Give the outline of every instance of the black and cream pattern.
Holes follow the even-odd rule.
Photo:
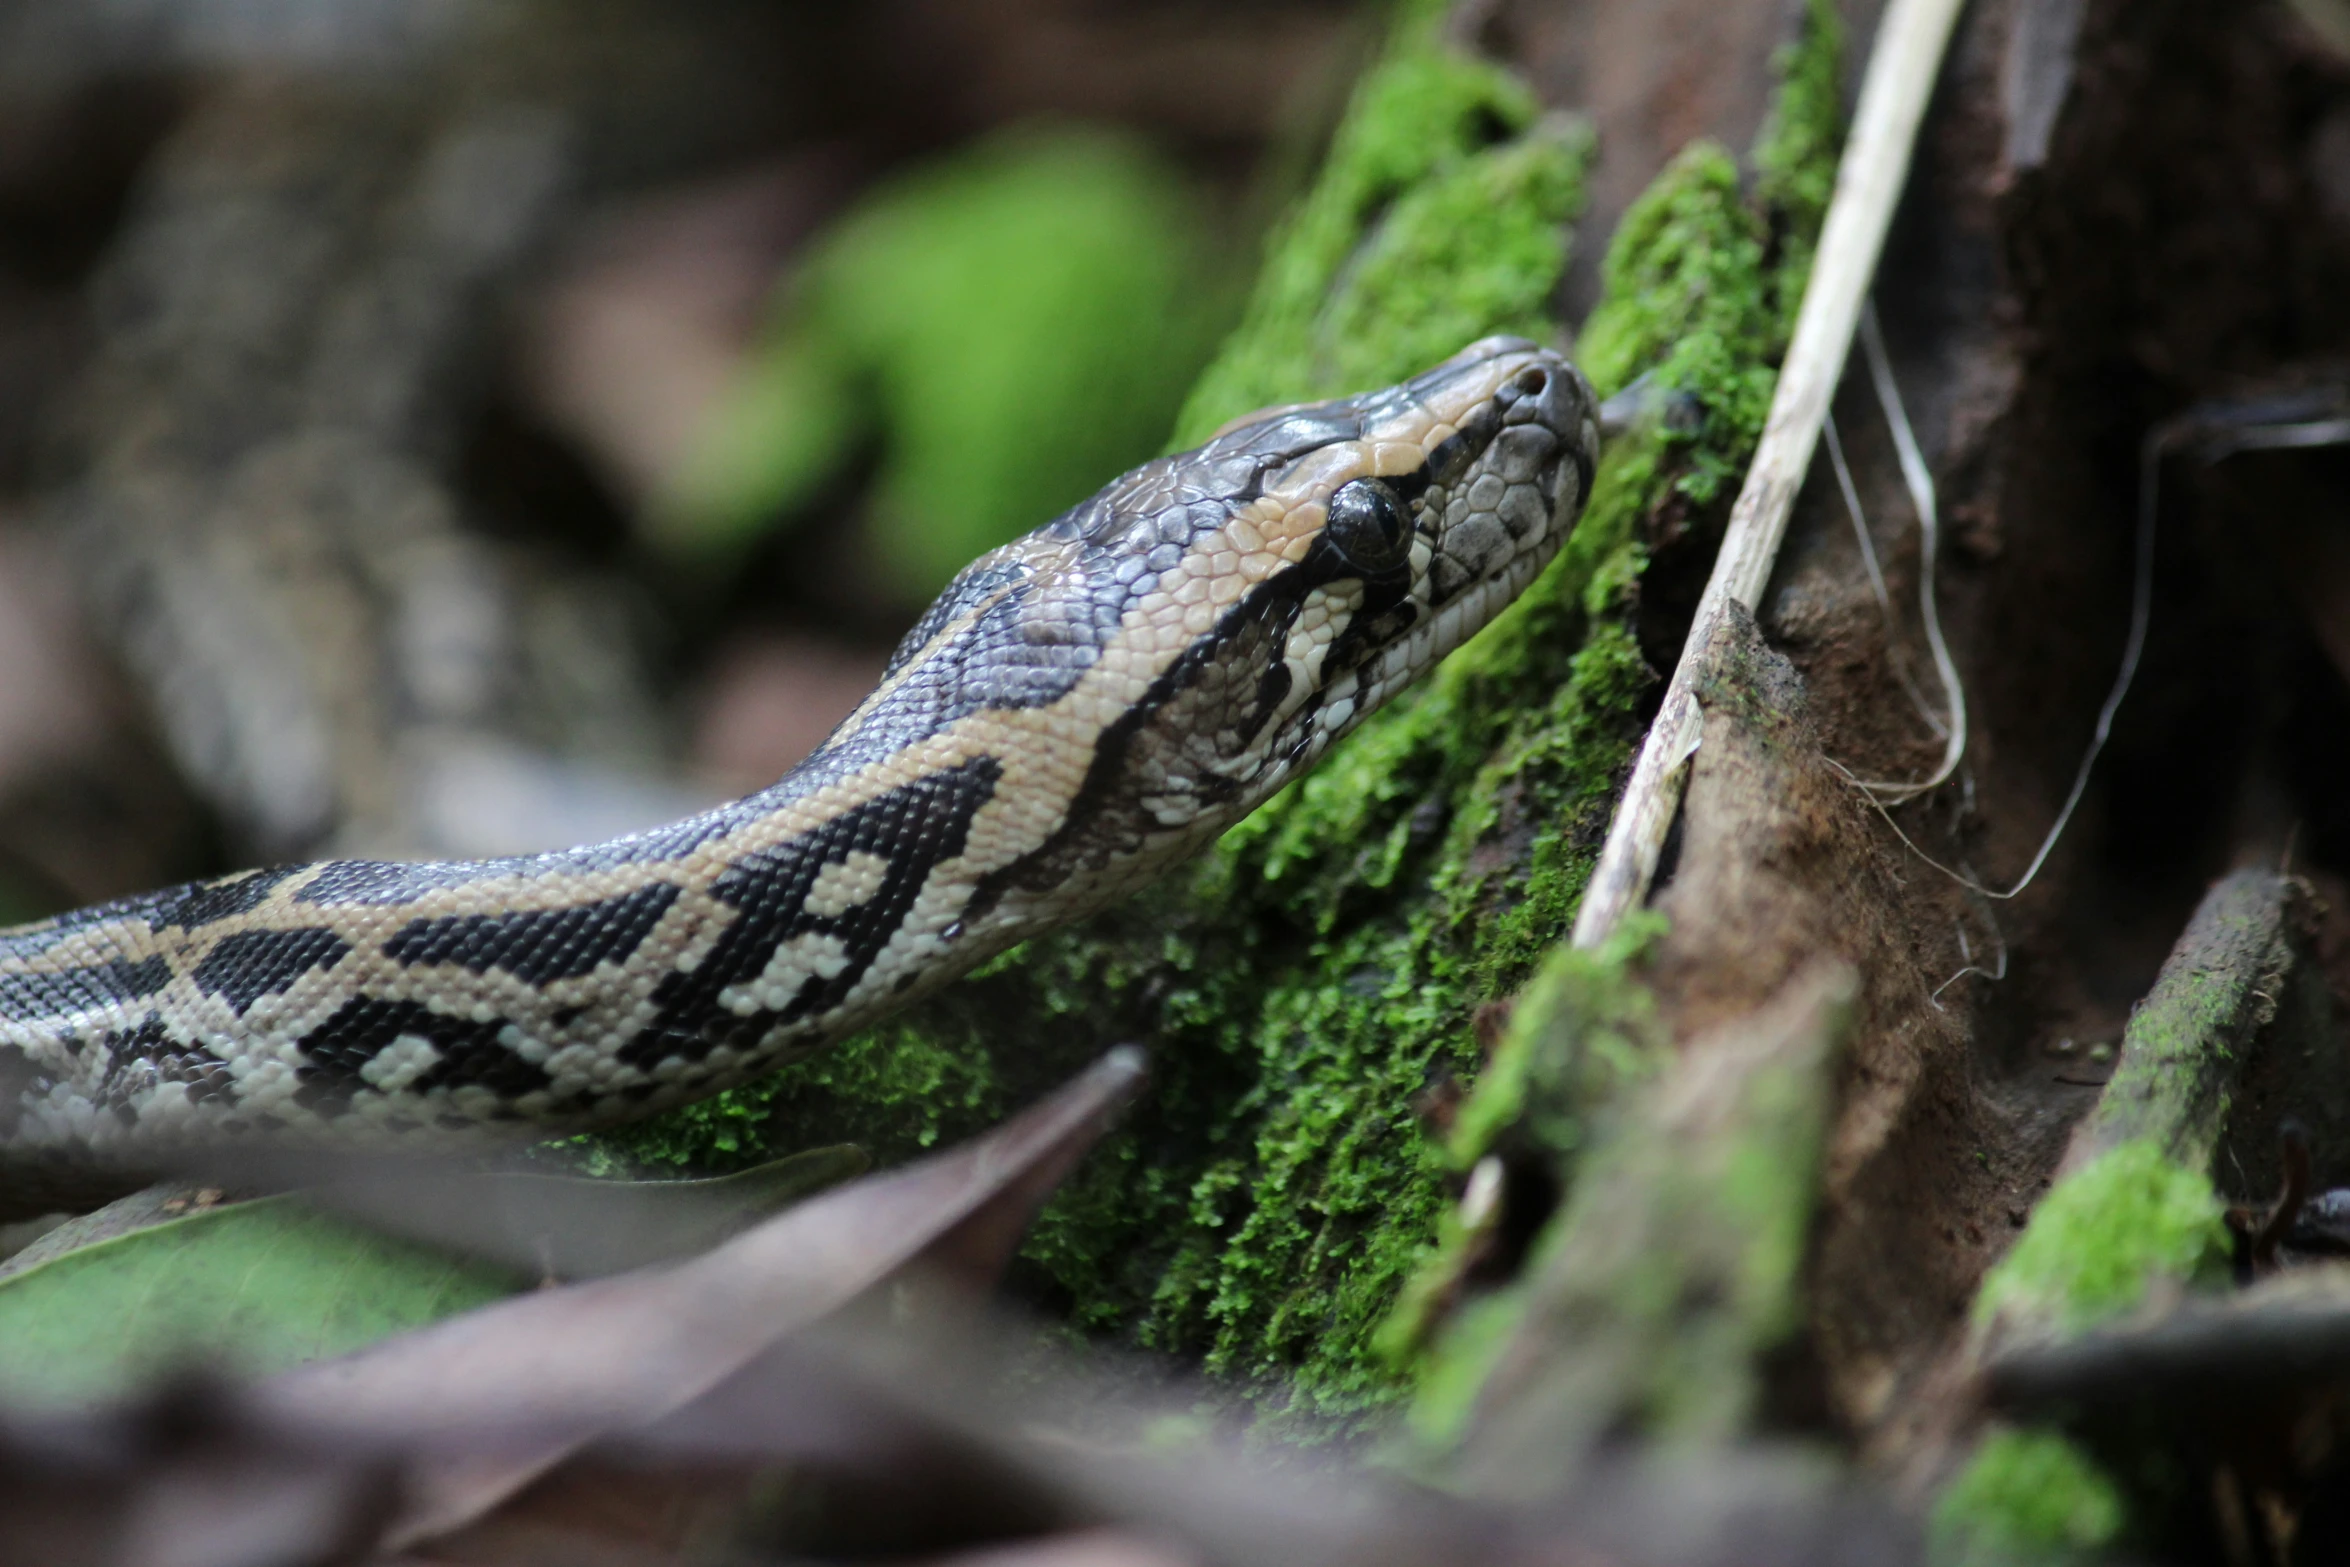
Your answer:
[[[553,854],[483,862],[334,862],[261,870],[85,910],[0,934],[0,1153],[131,1164],[179,1145],[259,1132],[378,1144],[510,1123],[554,1130],[609,1124],[717,1091],[842,1036],[1039,930],[1097,908],[1215,837],[1495,614],[1558,550],[1587,496],[1597,444],[1589,385],[1563,358],[1519,339],[1488,339],[1403,386],[1253,418],[1193,451],[1143,465],[1055,521],[968,567],[906,639],[876,690],[811,759],[771,788],[664,829]]]

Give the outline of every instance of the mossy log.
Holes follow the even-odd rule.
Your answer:
[[[2311,897],[2305,883],[2255,868],[2234,873],[2213,886],[2131,1019],[2110,1079],[2093,1110],[2074,1128],[2063,1165],[2013,1249],[1986,1277],[1975,1304],[1969,1361],[1981,1367],[2020,1351],[2045,1356],[2088,1331],[2148,1311],[2166,1317],[2192,1287],[2226,1280],[2231,1247],[2215,1185],[2223,1146],[2235,1180],[2275,1178],[2278,1105],[2290,1105],[2327,1144],[2338,1146],[2343,1092],[2333,1002],[2312,952]],[[1991,1426],[1942,1492],[1937,1519],[1955,1558],[2014,1549],[2050,1551],[2104,1547],[2154,1512],[2181,1510],[2174,1464],[2158,1456],[2151,1480],[2124,1464],[2139,1493],[2132,1508],[2105,1467],[2057,1430]],[[2149,1436],[2170,1437],[2178,1416],[2156,1421],[2133,1409],[2119,1444],[2132,1460]],[[2141,1350],[2140,1379],[2168,1368]],[[2201,1324],[2191,1310],[2179,1323],[2190,1334]],[[2265,1204],[2273,1189],[2242,1194]],[[2327,1321],[2343,1321],[2335,1299]]]
[[[1689,146],[1624,217],[1603,266],[1603,298],[1580,335],[1580,359],[1604,396],[1644,372],[1702,414],[1625,439],[1607,454],[1585,516],[1558,561],[1498,622],[1180,876],[1093,921],[1011,952],[931,1004],[757,1087],[662,1121],[624,1144],[638,1158],[721,1166],[800,1146],[854,1139],[886,1162],[985,1125],[1113,1041],[1147,1042],[1157,1080],[1135,1119],[1045,1214],[1023,1258],[1031,1295],[1077,1328],[1197,1359],[1284,1406],[1338,1417],[1391,1401],[1407,1379],[1374,1345],[1403,1283],[1430,1248],[1457,1174],[1421,1119],[1431,1093],[1480,1069],[1474,1018],[1521,986],[1568,929],[1654,681],[1634,633],[1645,527],[1718,507],[1759,426],[1838,150],[1838,34],[1830,10],[1814,6],[1803,44],[1779,62],[1784,84],[1746,185],[1730,152],[1706,141]],[[1174,438],[1182,445],[1246,409],[1397,381],[1489,332],[1559,339],[1549,305],[1565,265],[1591,139],[1576,120],[1546,114],[1523,83],[1452,42],[1443,5],[1420,0],[1399,10],[1386,52],[1360,83],[1315,184],[1276,233],[1245,319],[1193,392]]]

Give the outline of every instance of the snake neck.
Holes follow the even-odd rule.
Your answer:
[[[1037,818],[1035,770],[1068,766],[1039,741],[1008,758],[991,726],[948,723],[917,740],[885,701],[772,787],[658,830],[550,854],[476,862],[333,861],[256,871],[125,900],[0,935],[0,1141],[124,1154],[259,1131],[322,1135],[338,1143],[398,1140],[517,1123],[553,1130],[614,1125],[719,1090],[814,1049],[941,984],[1074,906],[1003,878],[1051,828]],[[1069,897],[1098,896],[1099,886],[1064,883]]]

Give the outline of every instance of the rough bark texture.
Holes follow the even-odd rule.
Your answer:
[[[2302,822],[2335,821],[2338,787],[2304,762],[2311,705],[2340,701],[2332,681],[2303,674],[2320,656],[2256,517],[2305,515],[2331,504],[2295,464],[2165,470],[2148,651],[2084,803],[2030,891],[2010,902],[1972,889],[2010,887],[2058,816],[2118,662],[2128,616],[2141,438],[2152,423],[2195,400],[2341,349],[2345,228],[2310,221],[2316,131],[2342,111],[2345,77],[2278,8],[2023,4],[1970,8],[1948,67],[1878,292],[1897,375],[1952,531],[1938,592],[1972,715],[1967,765],[1951,786],[1879,819],[1818,758],[1879,780],[1926,774],[1942,748],[1926,713],[1947,710],[1918,636],[1918,539],[1884,415],[1855,373],[1835,409],[1892,604],[1873,599],[1844,502],[1820,464],[1801,502],[1760,622],[1808,691],[1808,733],[1770,791],[1689,803],[1679,879],[1659,897],[1678,917],[1655,963],[1662,1011],[1724,1015],[1758,1004],[1795,954],[1823,946],[1852,956],[1862,982],[1809,1272],[1811,1341],[1831,1418],[1883,1460],[1932,1467],[1942,1418],[1966,1390],[1944,1371],[1972,1330],[1977,1283],[2029,1224],[2061,1238],[2034,1249],[2105,1275],[2115,1246],[2187,1275],[2210,1250],[2220,1189],[2264,1202],[2275,1190],[2274,1126],[2282,1105],[2309,1106],[2322,1182],[2343,1168],[2335,1087],[2317,1064],[2339,1056],[2338,1007],[2322,975],[2335,919],[2274,873]],[[1953,1493],[1952,1505],[2052,1519],[2039,1546],[2114,1538],[2122,1505],[2096,1471],[2032,1434],[1986,1458],[2018,1483]],[[2151,1113],[2195,1150],[2184,1166],[2138,1137],[2043,1201],[2075,1122],[2106,1091],[2099,1124],[2140,1126]],[[2264,868],[2224,888],[2157,984],[2157,970],[2212,880],[2234,865]],[[2259,933],[2227,911],[2257,893]],[[2339,846],[2316,854],[2327,886]]]

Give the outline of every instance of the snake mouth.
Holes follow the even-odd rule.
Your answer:
[[[1357,445],[1300,460],[1322,469],[1326,524],[1289,581],[1301,625],[1325,621],[1331,629],[1316,645],[1291,637],[1278,737],[1267,747],[1291,774],[1308,765],[1370,712],[1485,627],[1542,572],[1572,531],[1590,487],[1596,443],[1595,397],[1582,375],[1563,356],[1522,339],[1488,338],[1390,392],[1286,416],[1332,422],[1343,412],[1358,421]],[[1408,509],[1408,526],[1394,557],[1364,566],[1363,522],[1391,500]]]
[[[1405,483],[1416,485],[1412,600],[1418,611],[1410,625],[1397,627],[1403,655],[1399,678],[1408,678],[1455,649],[1533,581],[1570,535],[1591,485],[1597,446],[1596,398],[1584,376],[1564,357],[1521,338],[1488,338],[1399,389],[1448,418],[1434,431],[1423,467]]]

